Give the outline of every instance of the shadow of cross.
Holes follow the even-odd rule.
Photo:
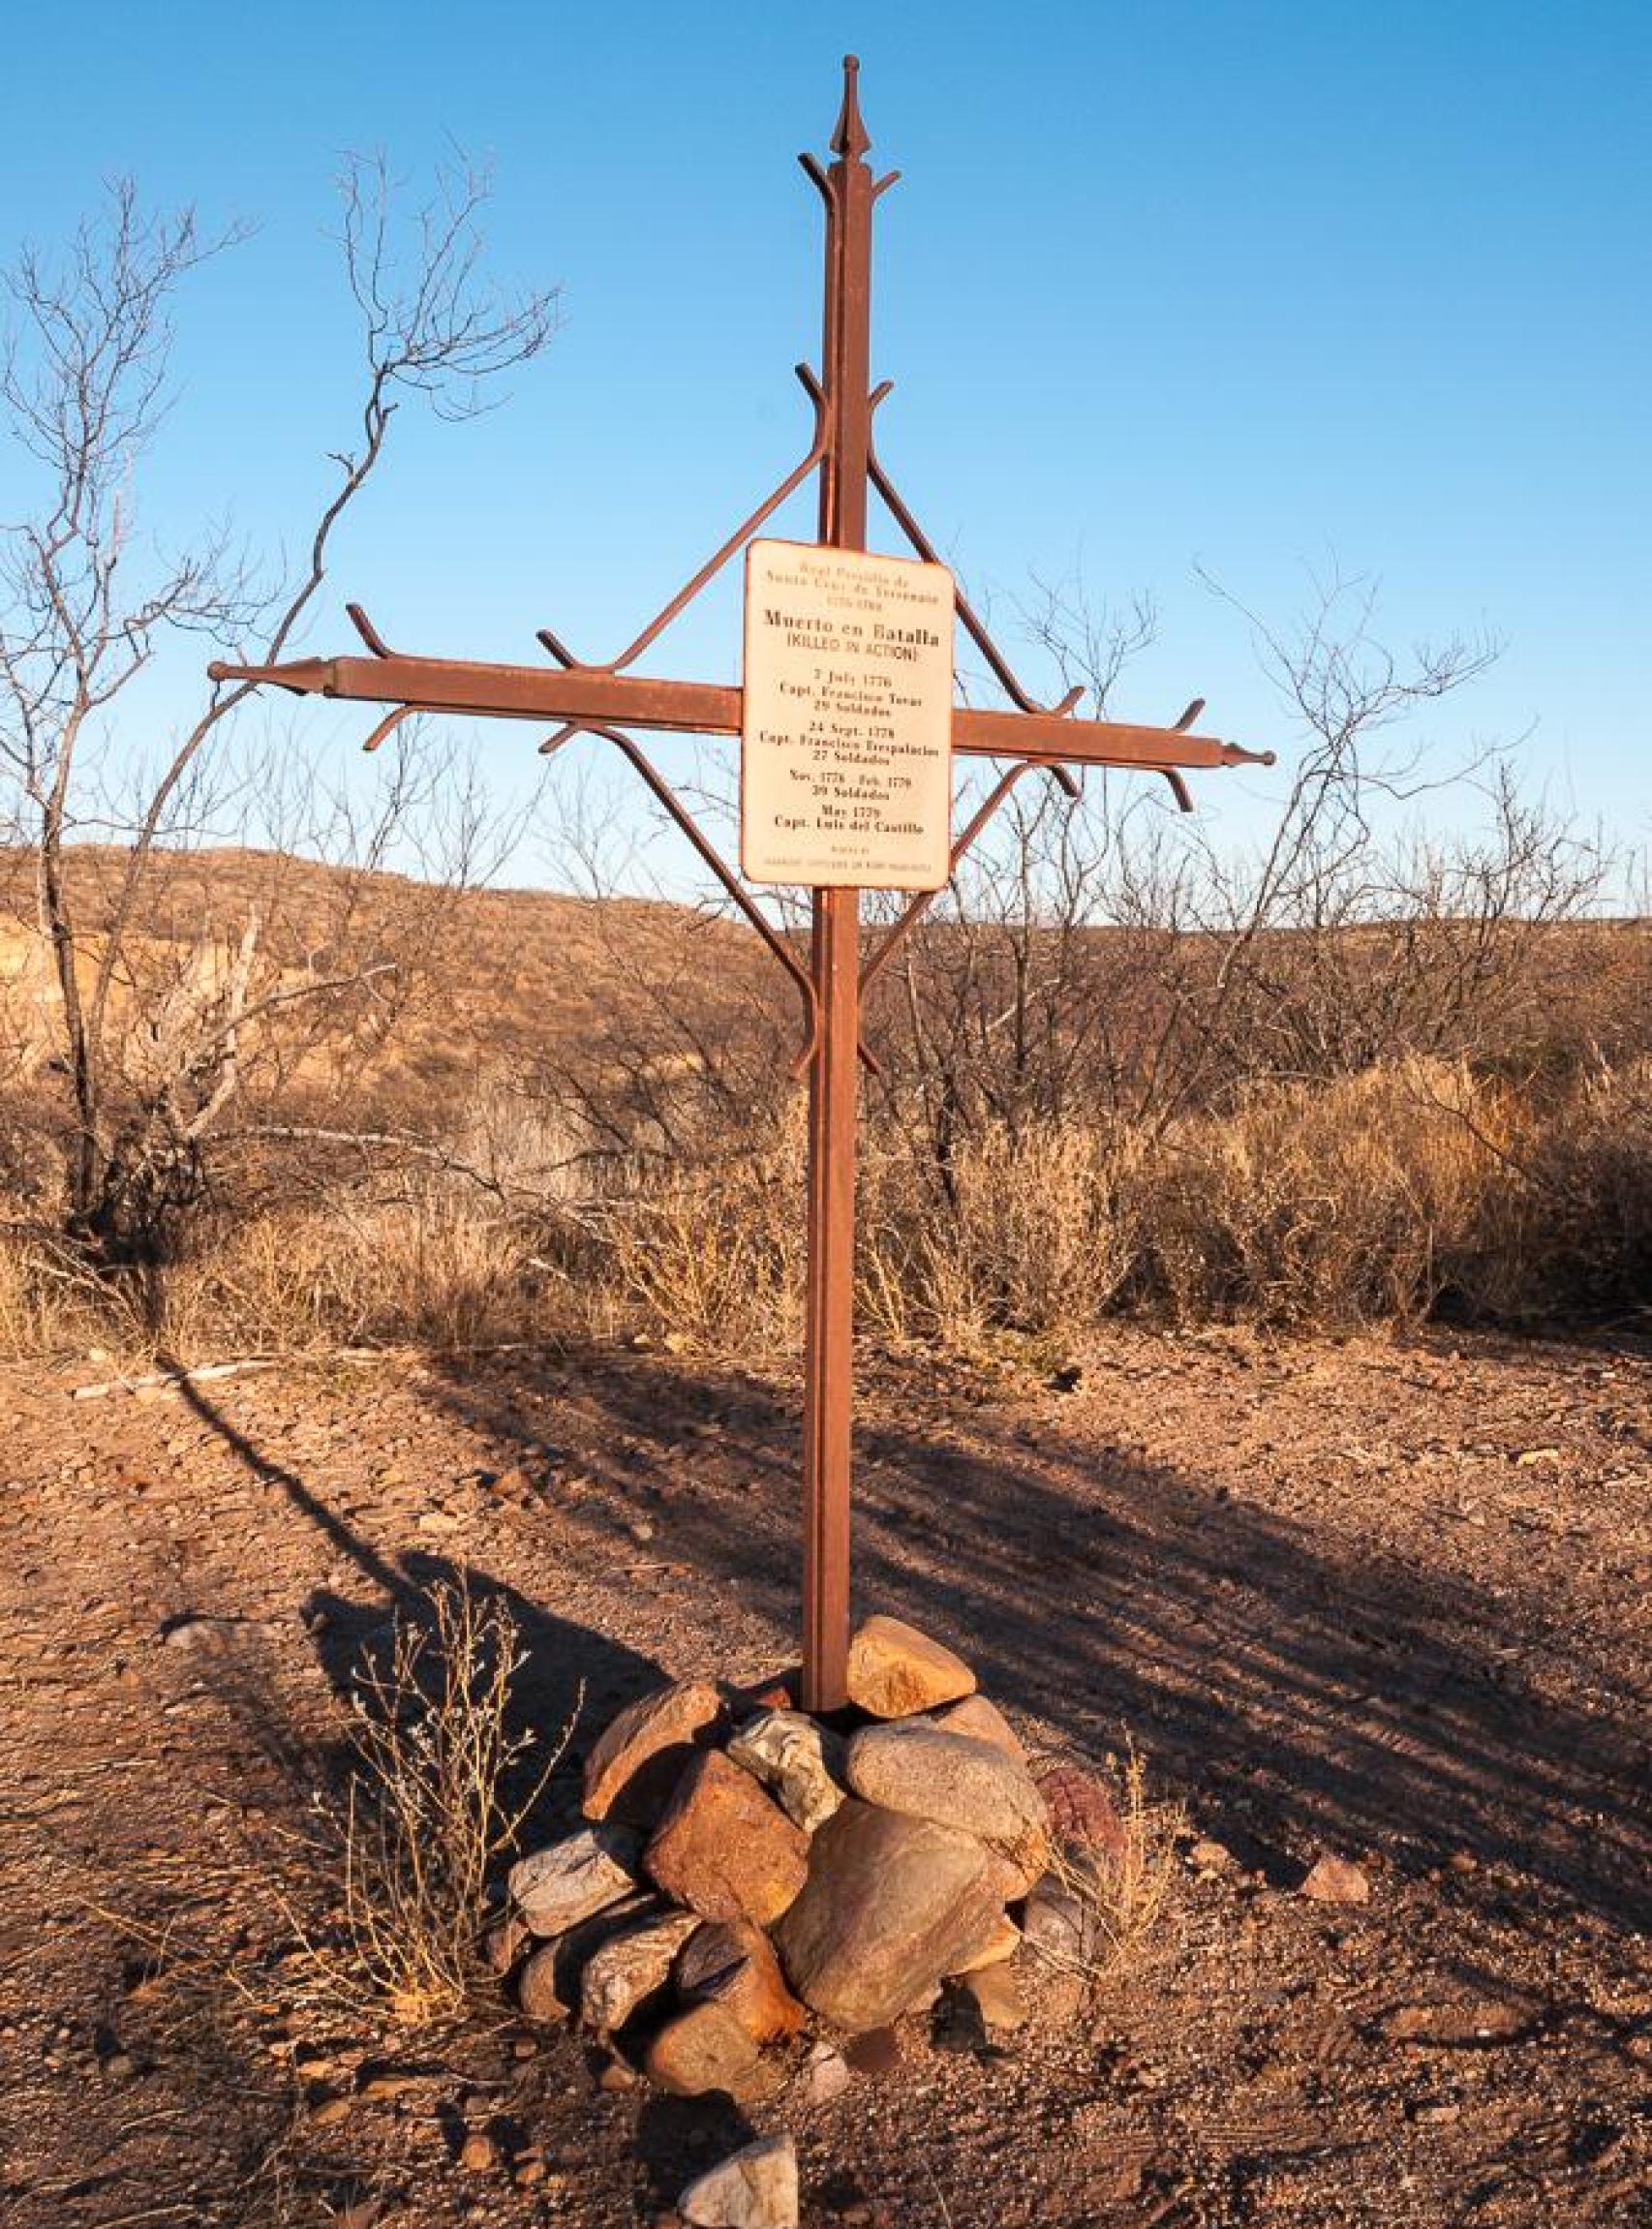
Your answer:
[[[872,175],[854,57],[846,57],[830,166],[800,158],[825,207],[822,372],[797,367],[815,417],[808,453],[614,660],[581,662],[549,628],[538,634],[552,668],[411,656],[390,649],[358,604],[347,607],[369,655],[261,664],[213,663],[213,681],[390,705],[367,741],[370,750],[410,716],[433,713],[556,722],[545,750],[584,732],[611,742],[627,757],[800,990],[810,1091],[802,1586],[804,1705],[824,1712],[843,1702],[848,1636],[855,1162],[861,999],[1015,783],[1041,769],[1076,798],[1075,767],[1104,766],[1159,772],[1190,809],[1183,771],[1272,760],[1192,729],[1200,698],[1169,728],[1073,718],[1080,689],[1049,708],[1036,705],[950,575],[876,454],[872,419],[890,385],[870,386],[872,210],[898,174]],[[814,829],[792,871],[749,871],[748,879],[811,885],[813,926],[806,967],[627,730],[742,736],[742,856],[753,852],[752,785],[800,802],[797,815],[768,815]],[[632,664],[742,549],[749,552],[745,686],[637,676]],[[781,504],[818,474],[818,537],[806,574],[823,601],[811,615],[768,610],[750,595],[759,556],[786,546],[753,539]],[[913,590],[889,588],[892,571],[944,584],[943,612],[964,630],[1011,703],[1008,711],[953,704],[950,644],[928,630],[902,626]],[[998,762],[997,781],[955,842],[947,826],[952,758],[961,754]],[[861,954],[860,888],[910,889],[911,900],[869,958]],[[901,565],[867,554],[869,499],[874,492],[917,560]],[[918,637],[940,655],[937,684],[896,686],[892,654],[918,656]],[[910,821],[915,769],[929,758],[939,763],[935,826]],[[753,643],[782,660],[779,694],[755,711],[751,680]],[[916,825],[929,840],[900,868],[887,840]],[[887,624],[832,614],[834,582],[840,606],[893,615]],[[775,713],[790,691],[796,725]]]

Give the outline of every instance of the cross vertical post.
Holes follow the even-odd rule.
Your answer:
[[[862,995],[922,918],[937,891],[908,878],[896,884],[916,893],[861,968],[858,886],[816,886],[812,893],[812,945],[808,969],[628,730],[744,737],[750,688],[638,675],[628,669],[818,468],[820,473],[819,546],[865,554],[870,492],[873,490],[922,565],[939,567],[934,550],[874,452],[870,377],[871,242],[873,204],[896,173],[875,180],[864,158],[871,142],[858,107],[858,62],[848,56],[829,169],[806,154],[801,161],[826,204],[822,376],[798,368],[817,414],[808,453],[616,658],[597,665],[578,659],[548,627],[536,638],[552,668],[409,655],[391,649],[358,604],[346,608],[369,655],[254,664],[214,660],[211,681],[388,706],[363,747],[372,751],[406,719],[428,713],[555,723],[540,750],[554,750],[582,732],[608,741],[629,761],[804,996],[810,1092],[804,1434],[802,1706],[825,1714],[845,1702],[850,1606],[850,1496],[855,1264],[855,1159]],[[1193,808],[1180,769],[1273,763],[1273,756],[1191,731],[1204,703],[1196,697],[1171,728],[1071,718],[1081,690],[1047,708],[1029,698],[978,615],[948,576],[950,607],[1015,709],[950,708],[950,752],[998,762],[997,781],[949,850],[953,868],[1019,779],[1041,770],[1077,797],[1073,766],[1116,767],[1163,774],[1183,811]],[[797,873],[778,876],[790,887],[822,869],[818,850]],[[836,684],[845,677],[828,670],[813,681]]]
[[[811,962],[819,1023],[810,1072],[804,1446],[802,1704],[806,1712],[830,1712],[845,1702],[849,1604],[856,1149],[859,1046],[859,891],[836,886],[813,891]],[[819,539],[823,544],[855,551],[866,548],[869,470],[871,238],[874,180],[863,158],[870,143],[858,107],[855,63],[846,60],[843,104],[831,144],[837,159],[826,173],[823,380],[829,424],[820,483]]]

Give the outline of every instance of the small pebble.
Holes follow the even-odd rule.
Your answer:
[[[497,2149],[491,2136],[483,2131],[473,2131],[466,2139],[459,2155],[459,2164],[466,2170],[472,2172],[486,2172],[497,2163]]]

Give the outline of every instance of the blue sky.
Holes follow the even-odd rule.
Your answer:
[[[1652,764],[1643,681],[1652,575],[1651,11],[1643,5],[1335,4],[689,6],[286,6],[242,21],[221,7],[86,4],[14,24],[0,107],[3,243],[61,238],[109,172],[130,171],[149,200],[257,221],[257,236],[192,281],[179,317],[179,401],[141,494],[143,523],[172,539],[226,507],[260,544],[300,536],[350,425],[352,342],[327,229],[340,152],[380,147],[413,172],[454,140],[497,168],[490,242],[503,271],[561,284],[563,329],[497,415],[457,429],[406,419],[384,474],[348,530],[312,648],[346,647],[342,600],[358,595],[399,645],[521,658],[546,622],[590,655],[609,655],[802,448],[808,414],[788,367],[818,350],[818,211],[794,155],[825,147],[843,50],[858,49],[875,161],[904,173],[879,209],[873,370],[898,383],[879,422],[885,458],[944,553],[1004,610],[1029,578],[1082,572],[1094,596],[1154,595],[1162,632],[1119,692],[1121,716],[1169,718],[1198,689],[1216,731],[1291,748],[1239,621],[1199,582],[1197,563],[1270,620],[1289,621],[1311,566],[1378,574],[1393,641],[1486,628],[1506,645],[1496,671],[1419,731],[1443,757],[1472,738],[1524,738],[1521,761],[1560,803],[1641,845],[1652,838]],[[739,648],[733,593],[665,644],[656,669],[732,676]],[[484,763],[506,784],[530,740],[514,726],[483,739]],[[1240,776],[1219,809],[1240,826],[1267,808],[1265,778]]]

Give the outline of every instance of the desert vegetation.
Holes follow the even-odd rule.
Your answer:
[[[1186,1323],[1229,1318],[1305,1329],[1449,1318],[1517,1326],[1635,1319],[1652,1269],[1652,1050],[1645,1031],[1652,937],[1637,921],[1432,916],[1308,932],[1268,930],[1240,954],[1210,932],[946,919],[922,934],[875,1015],[876,1078],[862,1167],[861,1315],[875,1335],[982,1349],[1006,1338],[1055,1350],[1117,1311]],[[0,1265],[0,1334],[15,1353],[91,1345],[189,1357],[400,1342],[464,1347],[535,1336],[646,1336],[711,1352],[783,1353],[799,1329],[802,1123],[787,1067],[791,1015],[741,931],[682,909],[444,888],[285,864],[292,950],[330,933],[341,982],[331,998],[272,1005],[244,1031],[236,1096],[192,1155],[189,1192],[157,1203],[138,1248],[97,1253],[69,1226],[63,1067],[16,1034],[5,1113],[7,1226]],[[268,888],[273,863],[236,855],[163,863],[189,933],[130,939],[126,1059],[164,1040],[184,981],[215,999],[238,964],[235,922],[249,882]],[[47,987],[24,1023],[50,1045]],[[283,967],[281,935],[264,930],[272,975]],[[72,864],[89,884],[105,864],[91,853]]]
[[[364,782],[326,785],[303,770],[303,745],[245,719],[247,690],[199,679],[210,647],[278,657],[319,608],[337,525],[381,470],[405,403],[462,417],[548,340],[555,298],[498,290],[481,260],[482,180],[461,171],[406,213],[382,168],[353,165],[344,179],[343,269],[360,329],[355,443],[339,451],[298,566],[263,568],[219,534],[164,561],[135,536],[131,493],[171,395],[170,305],[199,264],[238,245],[117,190],[58,260],[26,255],[10,271],[11,341],[0,396],[26,463],[28,508],[5,525],[0,597],[0,1345],[19,1355],[90,1345],[178,1355],[625,1332],[715,1351],[783,1352],[798,1329],[801,1152],[788,992],[747,929],[683,898],[618,896],[566,786],[541,819],[565,898],[501,888],[511,847],[442,737],[401,724]],[[1120,783],[1081,804],[1026,783],[872,993],[860,1270],[865,1326],[892,1341],[1068,1343],[1110,1312],[1312,1328],[1453,1317],[1514,1325],[1634,1318],[1652,1283],[1652,945],[1628,865],[1523,793],[1511,757],[1443,761],[1426,716],[1484,671],[1495,646],[1460,639],[1392,655],[1366,584],[1331,578],[1294,626],[1242,614],[1275,691],[1287,776],[1260,832],[1241,843]],[[1070,588],[1040,588],[1020,613],[1028,654],[1102,710],[1154,627],[1146,602],[1113,615]],[[136,685],[167,660],[202,698],[182,727],[150,734]]]

